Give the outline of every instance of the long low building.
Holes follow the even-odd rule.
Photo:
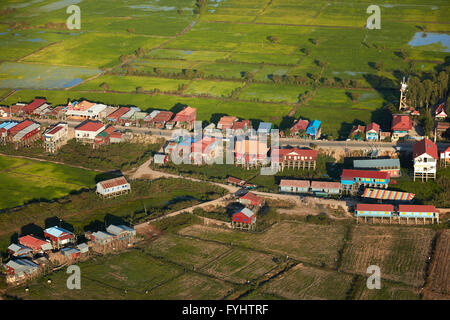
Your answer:
[[[376,170],[386,172],[392,177],[400,177],[401,173],[400,159],[363,159],[361,160],[353,160],[353,166],[355,169],[372,170]]]
[[[356,216],[365,217],[392,217],[394,213],[394,206],[389,204],[367,204],[359,203],[356,205],[355,214]]]
[[[111,197],[120,195],[131,191],[131,187],[130,185],[125,178],[125,177],[124,178],[123,176],[115,178],[99,182],[96,186],[97,187],[96,192],[100,195],[104,197]]]
[[[435,206],[429,205],[399,205],[398,212],[400,217],[405,218],[438,218],[439,216],[439,210],[436,209]]]
[[[282,179],[280,182],[279,187],[279,191],[281,192],[296,193],[305,193],[309,192],[310,185],[310,181],[306,180],[290,180]]]

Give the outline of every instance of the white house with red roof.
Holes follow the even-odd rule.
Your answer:
[[[380,127],[377,123],[373,122],[366,127],[366,140],[369,141],[378,141],[379,139]]]
[[[88,120],[83,122],[75,128],[75,138],[79,141],[87,141],[93,143],[95,139],[96,136],[105,129],[105,125],[102,122],[98,121],[94,121]]]
[[[393,115],[392,124],[392,140],[396,140],[401,137],[408,135],[408,134],[412,128],[412,121],[409,116],[410,115],[404,114],[396,114],[398,115]]]
[[[437,146],[433,142],[426,138],[414,143],[413,148],[414,174],[414,182],[417,177],[422,178],[422,181],[431,178],[436,179],[436,169],[438,158],[438,153]]]
[[[47,152],[51,152],[53,153],[67,140],[68,136],[68,124],[61,122],[47,128],[42,136],[44,148]]]
[[[447,118],[447,114],[445,108],[445,103],[438,105],[435,110],[435,119],[438,120],[445,120]]]
[[[440,152],[440,157],[441,165],[447,166],[447,163],[450,163],[450,146],[444,150]]]
[[[97,183],[96,188],[96,193],[103,197],[114,197],[125,193],[129,193],[131,191],[131,187],[129,183],[127,181],[124,176],[123,176],[111,179],[102,181]]]
[[[300,169],[316,169],[316,162],[318,154],[318,150],[304,149],[300,149],[295,147],[293,148],[276,149],[274,148],[271,152],[271,163],[273,168],[277,167],[283,171],[285,167],[289,168]]]
[[[306,180],[292,180],[282,179],[281,181],[280,179],[279,190],[280,192],[295,193],[305,193],[309,192],[310,186],[310,181]]]

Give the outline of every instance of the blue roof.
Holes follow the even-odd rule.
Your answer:
[[[57,226],[52,227],[47,229],[45,229],[45,232],[55,237],[59,237],[63,234],[65,233],[69,234],[73,234],[71,232],[65,229],[61,228]]]
[[[258,131],[270,131],[272,127],[272,123],[266,122],[261,122],[259,125]]]
[[[306,133],[310,135],[315,135],[319,129],[321,125],[321,121],[317,120],[314,120],[310,122],[309,125],[306,130]]]
[[[5,128],[3,129],[8,130],[18,124],[18,122],[14,122],[15,121],[11,122],[4,122],[0,124],[0,128]]]

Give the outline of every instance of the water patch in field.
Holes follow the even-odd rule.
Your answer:
[[[442,50],[445,52],[450,52],[450,35],[442,33],[425,33],[425,37],[423,32],[416,32],[416,33],[413,38],[408,44],[413,47],[417,47],[422,46],[433,44],[440,44],[443,48]]]
[[[40,11],[49,12],[65,8],[71,5],[80,3],[83,0],[62,0],[40,7]]]
[[[437,10],[439,7],[435,5],[430,5],[412,4],[382,4],[381,6],[386,8],[403,7],[430,7],[431,10]]]
[[[19,41],[23,41],[34,42],[48,42],[44,39],[39,38],[36,38],[32,39],[19,39]]]
[[[154,12],[161,11],[172,11],[176,9],[176,7],[162,6],[157,6],[145,4],[141,5],[132,5],[128,6],[129,8],[136,9],[140,9],[144,11],[150,11]]]
[[[99,69],[79,67],[59,66],[54,66],[8,62],[0,64],[0,73],[2,77],[0,80],[0,88],[29,89],[56,89],[69,87],[80,83],[82,80],[102,72]]]
[[[193,51],[191,50],[186,50],[188,51],[184,51],[183,53],[189,55],[193,53]]]
[[[333,71],[333,74],[337,75],[341,74],[345,74],[349,75],[354,76],[361,74],[366,74],[366,72],[362,72],[348,71],[338,72],[340,71]]]

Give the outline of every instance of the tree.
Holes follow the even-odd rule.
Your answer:
[[[422,124],[424,130],[424,134],[428,137],[434,128],[434,121],[432,116],[430,112],[427,109],[427,111],[423,113]]]

